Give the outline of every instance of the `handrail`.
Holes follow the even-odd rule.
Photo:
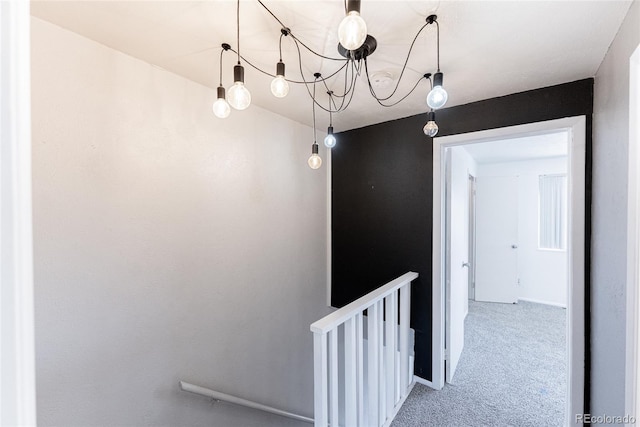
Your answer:
[[[259,410],[281,416],[309,423],[314,423],[314,419],[282,410],[258,403],[220,392],[216,391],[200,386],[188,383],[183,381],[179,381],[180,388],[185,391],[204,396],[209,397],[213,399],[222,401]]]
[[[314,351],[314,411],[315,427],[337,426],[341,418],[347,426],[360,426],[381,427],[390,425],[413,386],[413,367],[411,361],[410,325],[411,313],[411,282],[419,276],[416,272],[408,272],[340,309],[313,323],[310,328],[313,333]]]
[[[352,317],[354,312],[362,311],[376,302],[386,297],[407,283],[413,281],[418,277],[418,273],[414,272],[408,272],[403,275],[345,306],[317,321],[310,325],[311,332],[323,334],[328,332]]]

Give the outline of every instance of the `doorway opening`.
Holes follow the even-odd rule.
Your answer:
[[[568,263],[566,274],[566,355],[565,365],[567,377],[565,423],[570,423],[574,415],[582,413],[584,393],[584,268],[585,128],[586,118],[577,117],[439,138],[434,138],[434,227],[433,302],[434,306],[433,379],[431,386],[436,389],[441,389],[446,381],[451,381],[463,342],[459,334],[447,334],[447,326],[452,326],[461,309],[456,303],[456,294],[463,288],[450,286],[465,263],[455,259],[456,248],[446,244],[461,231],[451,229],[457,209],[455,200],[448,204],[448,197],[453,195],[452,191],[451,158],[456,156],[453,147],[464,146],[469,150],[484,142],[536,136],[563,132],[568,136],[566,178],[568,195],[567,204],[568,214],[565,227],[565,256]],[[518,298],[516,286],[500,287],[500,277],[495,277],[496,267],[482,271],[488,260],[479,257],[493,256],[497,258],[493,262],[509,263],[509,274],[513,275],[511,284],[517,283],[518,263],[517,219],[504,219],[492,229],[486,224],[481,224],[481,210],[486,210],[482,203],[499,212],[513,209],[513,198],[517,207],[517,196],[504,196],[518,187],[517,179],[484,179],[488,183],[484,186],[478,173],[467,168],[466,181],[469,173],[476,178],[475,223],[476,245],[481,244],[480,229],[495,238],[483,240],[493,245],[496,236],[506,230],[515,231],[516,238],[507,237],[500,248],[475,252],[476,261],[474,299],[503,298],[505,302],[516,302]],[[491,287],[479,288],[481,277],[490,276]],[[480,197],[478,193],[484,189],[492,188],[493,198]],[[510,351],[506,347],[495,351]],[[471,289],[464,286],[464,293]]]

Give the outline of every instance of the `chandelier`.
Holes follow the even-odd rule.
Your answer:
[[[240,53],[240,0],[237,0],[236,17],[237,39],[237,48],[233,49],[229,43],[222,43],[220,54],[220,81],[217,91],[217,98],[213,105],[213,113],[219,118],[226,118],[231,114],[231,108],[244,111],[251,103],[251,95],[245,84],[243,62],[260,72],[273,78],[270,87],[272,94],[279,99],[287,96],[290,84],[304,85],[312,102],[312,106],[314,141],[312,145],[312,153],[308,160],[308,165],[313,169],[321,168],[322,160],[318,153],[318,144],[316,140],[316,107],[329,113],[329,125],[324,142],[325,146],[330,149],[337,145],[332,123],[333,115],[346,110],[354,96],[356,79],[364,72],[371,96],[383,107],[392,107],[400,103],[415,91],[422,80],[428,80],[430,89],[426,97],[426,103],[429,108],[427,122],[423,128],[424,134],[432,138],[438,133],[438,126],[435,120],[435,110],[442,108],[447,101],[448,95],[443,86],[443,74],[440,70],[439,51],[439,26],[436,15],[429,15],[414,37],[395,86],[390,95],[383,97],[377,95],[368,70],[368,58],[377,49],[377,40],[369,34],[365,20],[360,15],[360,0],[348,0],[345,5],[345,16],[338,26],[338,43],[337,50],[340,57],[330,57],[317,52],[302,41],[260,0],[256,0],[274,19],[280,25],[279,44],[279,57],[274,74],[255,65]],[[436,28],[436,49],[437,69],[435,73],[425,73],[408,92],[398,100],[389,101],[395,96],[406,69],[417,38],[426,27],[434,23]],[[313,79],[304,77],[301,52],[303,49],[321,58],[338,63],[337,70],[324,77],[319,72],[313,73]],[[285,36],[292,40],[297,51],[301,80],[293,80],[285,77],[285,64],[282,58],[282,41]],[[233,67],[234,84],[228,89],[228,95],[222,83],[223,65],[223,54],[229,50],[237,55],[237,64]],[[334,78],[345,81],[341,93],[336,93],[328,87],[327,80]],[[317,84],[322,84],[328,96],[327,106],[322,105],[316,94]]]

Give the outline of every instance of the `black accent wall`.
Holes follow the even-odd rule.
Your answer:
[[[422,129],[427,120],[427,113],[344,132],[337,135],[338,142],[332,153],[332,306],[341,307],[408,271],[416,271],[420,275],[412,286],[412,326],[416,332],[416,346],[415,373],[424,379],[431,380],[432,294],[431,276],[432,272],[432,140],[423,133]],[[586,242],[590,242],[591,170],[591,133],[593,102],[593,78],[519,93],[436,111],[436,120],[440,128],[438,136],[443,136],[583,115],[587,116],[586,213]],[[586,306],[589,307],[589,266],[586,262]],[[589,337],[589,312],[587,308],[585,321],[587,341]],[[588,354],[585,379],[588,383],[589,362]],[[590,260],[590,249],[586,247],[586,260]]]

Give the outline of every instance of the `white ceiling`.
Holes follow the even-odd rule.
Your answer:
[[[475,160],[479,164],[508,162],[560,157],[566,157],[568,154],[568,135],[567,131],[556,132],[529,136],[491,141],[473,144],[468,144],[461,147],[467,151]]]
[[[384,1],[363,0],[361,12],[368,25],[368,32],[378,40],[378,49],[369,59],[369,72],[388,71],[397,79],[412,39],[429,14],[436,13],[440,24],[441,48],[441,67],[451,106],[594,76],[632,1],[603,0],[599,1]],[[220,44],[227,41],[236,49],[235,0],[183,1],[47,1],[32,1],[32,14],[113,48],[212,88],[217,88]],[[305,44],[330,57],[337,57],[337,27],[344,14],[344,0],[262,0]],[[273,74],[278,58],[279,24],[254,0],[241,0],[240,46],[242,55]],[[382,108],[370,95],[364,78],[360,76],[352,103],[347,111],[334,116],[334,126],[337,132],[425,112],[428,83],[423,81],[415,92],[395,108]],[[250,89],[254,104],[308,125],[312,124],[311,103],[304,85],[293,85],[287,98],[277,99],[270,94],[270,78],[246,67],[246,86]],[[435,28],[429,25],[418,39],[398,93],[404,95],[424,73],[435,71]],[[305,79],[313,79],[312,74],[317,71],[326,76],[336,69],[337,62],[303,54]],[[287,78],[300,79],[296,49],[286,37],[283,41],[283,58],[287,66]],[[230,87],[233,76],[234,54],[226,52],[224,62],[224,86]],[[318,128],[328,125],[328,113],[319,111]],[[330,86],[338,93],[343,81],[331,81]]]

